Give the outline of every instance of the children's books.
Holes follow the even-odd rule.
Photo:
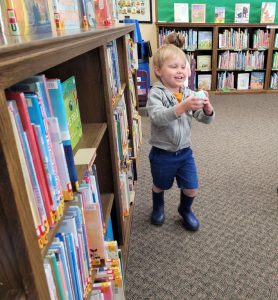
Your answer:
[[[208,49],[208,50],[212,49],[212,31],[199,31],[198,34],[198,49]]]
[[[192,4],[191,7],[191,22],[194,23],[205,23],[206,21],[206,4]]]
[[[177,22],[189,22],[188,5],[188,3],[174,3],[174,21]]]
[[[211,88],[211,81],[212,75],[210,74],[198,74],[198,90],[210,90]]]
[[[224,23],[225,21],[225,7],[215,7],[215,23]]]
[[[262,2],[261,17],[260,22],[263,23],[274,23],[276,8],[276,2]]]
[[[263,89],[264,82],[264,78],[265,74],[264,72],[251,72],[250,88],[253,89]]]
[[[247,23],[249,22],[250,4],[248,3],[236,3],[235,6],[235,23]]]
[[[237,85],[237,89],[240,90],[247,90],[249,87],[249,73],[238,73]]]

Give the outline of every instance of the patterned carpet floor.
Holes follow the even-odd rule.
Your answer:
[[[162,227],[152,226],[149,221],[152,204],[151,193],[152,180],[148,161],[150,126],[148,118],[143,116],[143,144],[141,150],[134,212],[128,262],[126,273],[126,300],[147,299],[168,300],[177,299],[181,300],[194,299],[278,299],[278,198],[277,194],[278,176],[278,96],[274,94],[238,95],[212,96],[211,101],[215,107],[216,118],[213,124],[205,125],[194,121],[192,131],[193,149],[198,169],[200,187],[198,196],[195,200],[193,208],[201,223],[200,231],[193,233],[186,231],[177,212],[179,197],[179,191],[176,185],[165,193],[166,222]]]

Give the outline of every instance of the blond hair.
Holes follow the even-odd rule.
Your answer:
[[[175,32],[174,32],[170,33],[170,34],[166,36],[165,41],[166,44],[172,44],[180,48],[184,48],[183,47],[185,43],[185,36],[183,34]]]
[[[165,61],[166,61],[169,59],[173,59],[173,57],[178,57],[184,60],[185,64],[188,64],[188,61],[186,56],[184,52],[179,48],[171,44],[166,44],[157,49],[153,56],[153,60],[154,72],[157,78],[159,79],[159,78],[156,73],[156,68],[161,68]]]

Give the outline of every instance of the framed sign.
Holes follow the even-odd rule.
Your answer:
[[[119,16],[119,21],[123,21],[125,17],[129,17],[131,19],[135,19],[139,21],[141,23],[152,23],[152,5],[151,0],[143,0],[139,1],[129,0],[119,0],[117,1]]]

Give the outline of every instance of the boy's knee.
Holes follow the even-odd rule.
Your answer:
[[[197,195],[198,190],[196,189],[184,189],[182,190],[185,195],[189,197],[196,197]]]
[[[163,191],[163,190],[159,188],[154,185],[153,186],[152,188],[155,193],[159,193]]]

